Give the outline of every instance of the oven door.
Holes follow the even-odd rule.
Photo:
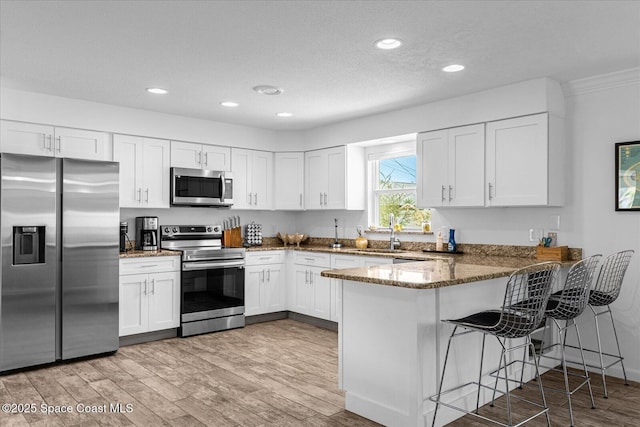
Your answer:
[[[233,179],[231,172],[225,172],[204,170],[183,168],[171,168],[171,205],[176,206],[231,206],[233,203]]]
[[[244,260],[235,260],[231,261],[210,261],[184,262],[182,266],[181,291],[181,322],[188,322],[235,315],[244,314]]]

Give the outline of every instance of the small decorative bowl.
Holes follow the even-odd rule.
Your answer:
[[[297,247],[300,247],[300,243],[308,238],[308,235],[304,234],[297,233],[293,235],[292,234],[293,239],[293,243],[296,243]]]

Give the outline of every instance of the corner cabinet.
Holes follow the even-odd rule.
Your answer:
[[[419,185],[417,195],[417,206],[423,208],[452,206],[459,207],[467,207],[484,206],[484,173],[485,131],[484,124],[473,125],[422,133],[418,134],[416,151],[417,155],[417,181]]]
[[[329,278],[323,277],[319,274],[324,270],[329,269],[330,263],[330,254],[321,253],[299,252],[296,251],[293,255],[295,257],[292,274],[292,282],[290,286],[290,293],[289,310],[295,312],[322,319],[331,320],[331,282]]]
[[[231,148],[231,170],[233,173],[233,195],[234,203],[232,209],[265,210],[273,209],[273,197],[272,193],[273,173],[273,152]]]
[[[120,208],[169,208],[170,186],[170,141],[124,135],[114,135],[114,161],[120,162]]]
[[[180,256],[163,256],[158,257],[124,258],[120,259],[119,299],[119,336],[123,336],[179,327],[180,321]]]
[[[274,206],[276,210],[304,210],[304,184],[305,180],[304,173],[304,152],[277,152],[274,157],[275,164],[274,171],[275,178],[274,189]]]
[[[354,210],[364,210],[366,190],[365,181],[365,173],[366,167],[363,147],[345,146],[305,152],[305,209],[310,210],[339,209]]]
[[[89,160],[108,161],[112,160],[110,144],[110,138],[108,134],[100,132],[27,123],[2,120],[0,124],[1,132],[1,144],[0,151],[18,154],[38,155],[43,156],[72,158]]]
[[[246,253],[245,282],[245,315],[249,316],[277,312],[285,309],[285,293],[286,289],[285,260],[285,254],[283,250],[277,251],[259,251]]]
[[[551,114],[544,113],[491,122],[486,125],[486,193],[485,205],[490,206],[560,206],[564,203],[565,187],[564,169],[565,163],[564,120]]]
[[[231,171],[231,149],[227,147],[177,141],[171,141],[171,167],[189,168],[222,171]]]

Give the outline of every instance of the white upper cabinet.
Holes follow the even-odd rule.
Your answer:
[[[221,171],[227,171],[231,170],[231,149],[227,147],[176,141],[171,141],[171,166],[175,167],[201,169]]]
[[[418,135],[417,144],[417,167],[418,190],[417,205],[424,208],[453,206],[461,207],[484,206],[484,159],[485,145],[484,124],[473,125],[422,133]]]
[[[486,154],[486,181],[487,187],[486,206],[561,206],[564,202],[564,120],[546,113],[534,115],[521,117],[487,123],[486,134],[487,149]]]
[[[311,210],[331,209],[364,210],[365,206],[365,161],[363,148],[359,147],[342,146],[328,149],[310,151],[305,153],[305,208]]]
[[[121,135],[114,135],[114,161],[120,162],[120,207],[139,208],[168,208],[170,193],[170,145],[169,141],[156,139]]]
[[[10,121],[2,121],[0,125],[1,129],[1,151],[10,153],[73,158],[91,160],[107,161],[112,159],[111,155],[109,134],[99,132]]]
[[[304,152],[283,152],[281,153],[275,153],[275,165],[274,169],[275,179],[275,184],[274,188],[275,196],[275,210],[304,210]]]
[[[272,187],[273,181],[273,153],[269,152],[253,150],[239,149],[231,148],[231,169],[233,173],[233,196],[234,202],[233,209],[241,209],[264,210],[272,209],[273,205]]]

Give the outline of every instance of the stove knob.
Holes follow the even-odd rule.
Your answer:
[[[172,231],[174,232],[172,233],[177,233],[178,232],[178,228],[177,227],[173,227]]]
[[[165,233],[168,234],[170,233],[170,229],[169,227],[165,227],[164,230]]]
[[[214,229],[215,232],[220,232],[220,226],[215,226]]]
[[[213,227],[209,227],[211,226],[207,227],[207,232],[212,232],[213,231]]]

